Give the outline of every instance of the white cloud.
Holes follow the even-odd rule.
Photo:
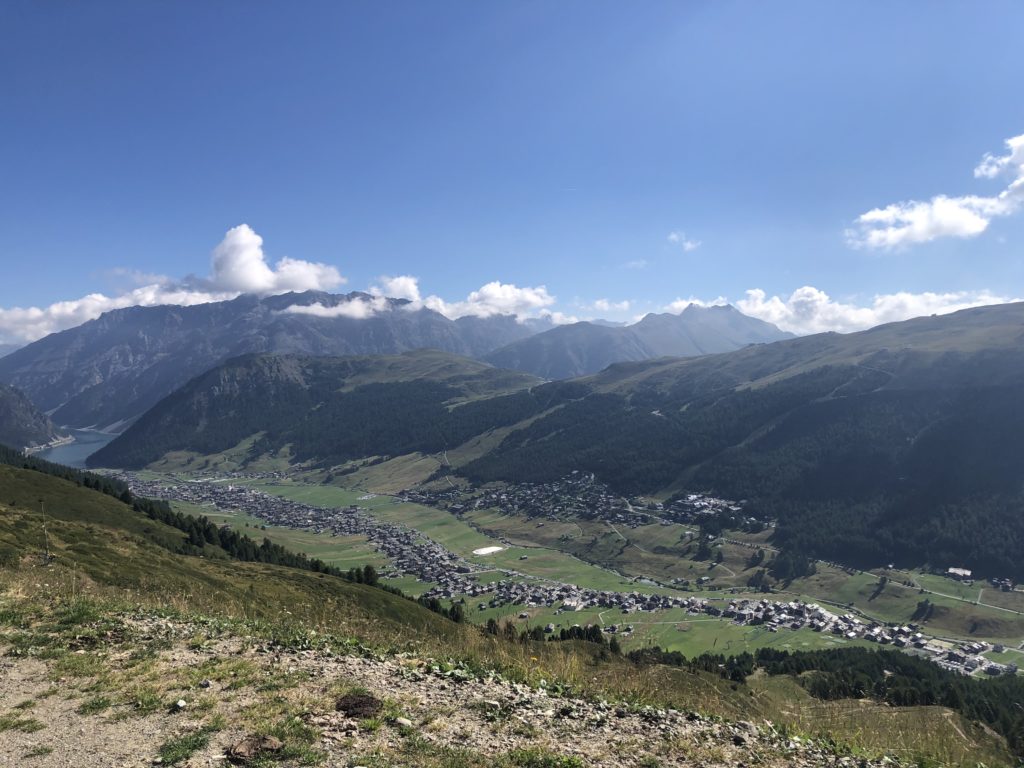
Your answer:
[[[539,317],[548,319],[555,325],[562,325],[580,322],[580,318],[576,316],[563,313],[559,311],[541,310],[538,314]]]
[[[683,251],[688,252],[694,251],[702,245],[701,241],[688,238],[684,232],[680,231],[671,231],[667,237],[667,240],[674,245],[679,245]]]
[[[405,275],[396,277],[384,276],[379,279],[379,285],[373,287],[369,290],[373,295],[384,296],[401,299],[406,299],[412,302],[419,302],[421,298],[418,282],[418,278],[412,276]]]
[[[981,162],[974,170],[974,177],[991,179],[1007,172],[1019,179],[1024,173],[1024,134],[1006,140],[1005,144],[1009,150],[1008,154],[1000,156],[994,156],[990,153],[986,153]]]
[[[214,250],[212,256],[212,274],[208,282],[217,289],[242,293],[273,294],[291,291],[330,290],[344,283],[344,279],[334,267],[320,263],[316,263],[284,257],[272,268],[268,265],[262,247],[263,239],[245,223],[228,231],[222,241]]]
[[[0,341],[7,341],[28,343],[51,333],[73,327],[95,318],[107,311],[133,306],[151,306],[165,304],[186,306],[233,298],[238,294],[191,290],[184,288],[153,283],[114,297],[99,293],[90,294],[79,299],[57,302],[45,307],[26,307],[0,308]]]
[[[703,300],[693,297],[686,299],[678,298],[665,307],[665,311],[678,314],[687,308],[688,306],[693,305],[700,307],[723,306],[728,304],[728,300],[724,296],[720,296],[712,300]]]
[[[637,270],[646,268],[648,265],[648,261],[644,259],[637,259],[626,262],[621,266],[626,269],[633,269]]]
[[[593,302],[592,308],[597,311],[604,312],[625,312],[629,310],[631,303],[628,299],[619,302],[615,302],[602,298]]]
[[[406,299],[410,302],[402,307],[409,312],[425,308],[435,311],[451,319],[467,316],[487,317],[497,315],[512,315],[522,319],[530,317],[552,317],[553,313],[546,309],[555,303],[556,298],[549,294],[545,286],[525,287],[493,281],[470,293],[464,300],[450,302],[434,294],[423,297],[416,277],[404,275],[395,277],[385,276],[378,279],[378,283],[370,288],[370,294],[379,297],[385,296]],[[564,322],[576,322],[574,318]]]
[[[57,302],[46,307],[26,307],[0,308],[0,343],[28,343],[54,332],[77,326],[110,310],[134,306],[177,305],[185,306],[232,299],[243,293],[275,294],[293,291],[318,290],[329,291],[346,281],[333,266],[285,257],[271,266],[265,257],[262,238],[246,224],[230,229],[211,254],[211,274],[207,278],[188,277],[178,282],[161,275],[149,275],[125,269],[114,270],[110,276],[130,284],[148,283],[111,296],[98,292],[74,300]],[[422,297],[417,278],[409,275],[382,276],[371,289],[369,297],[357,297],[332,306],[318,302],[311,305],[292,305],[285,312],[322,317],[344,317],[364,319],[390,309],[388,297],[408,300],[402,308],[413,311],[426,307],[453,319],[468,315],[483,317],[506,314],[520,318],[547,317],[556,323],[575,322],[576,318],[549,310],[556,300],[544,286],[524,287],[493,281],[472,292],[462,301],[448,302],[436,295]]]
[[[267,264],[262,248],[262,238],[244,223],[228,231],[211,256],[211,275],[206,278],[190,277],[177,282],[168,277],[141,273],[130,270],[115,270],[113,277],[128,279],[132,283],[149,282],[111,296],[101,293],[93,293],[77,299],[57,302],[45,307],[22,307],[0,308],[0,342],[28,343],[54,332],[77,326],[108,311],[133,306],[178,305],[184,306],[228,300],[247,292],[269,294],[309,290],[331,290],[346,281],[333,266],[284,257],[272,267]]]
[[[422,305],[453,319],[469,315],[483,317],[506,314],[524,318],[539,314],[543,310],[553,305],[556,300],[543,285],[534,287],[519,287],[515,285],[493,281],[472,292],[463,301],[447,302],[434,294],[422,300]]]
[[[390,305],[384,296],[375,296],[369,299],[356,298],[342,302],[333,306],[326,306],[319,302],[308,305],[292,305],[282,311],[293,314],[302,314],[325,318],[345,317],[355,319],[365,319],[388,309]]]
[[[745,298],[736,302],[736,306],[746,314],[773,323],[784,330],[799,334],[806,334],[827,331],[851,332],[866,329],[880,324],[935,314],[943,314],[977,306],[1003,303],[1019,300],[985,291],[936,293],[931,292],[917,293],[902,292],[875,295],[869,303],[862,305],[834,300],[826,293],[810,285],[795,290],[787,299],[777,296],[768,297],[765,291],[758,289],[747,290]]]
[[[955,197],[939,194],[926,201],[905,201],[870,210],[857,218],[856,227],[846,230],[847,241],[851,246],[879,249],[894,249],[946,237],[970,238],[981,234],[987,229],[992,219],[1013,214],[1024,206],[1024,134],[1006,140],[1008,154],[998,156],[986,154],[974,171],[975,178],[992,179],[1005,175],[1011,179],[1007,187],[994,196],[971,195]]]

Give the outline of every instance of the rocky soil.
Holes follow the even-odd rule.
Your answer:
[[[0,764],[50,768],[124,768],[162,764],[189,766],[263,765],[384,766],[509,766],[569,768],[580,766],[848,766],[894,764],[840,755],[823,744],[781,733],[768,723],[727,723],[695,714],[577,698],[409,656],[378,657],[361,650],[289,649],[187,623],[140,616],[121,618],[122,624],[61,655],[34,651],[23,638],[4,648],[0,664]]]

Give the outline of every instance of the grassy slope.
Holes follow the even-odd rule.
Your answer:
[[[255,539],[266,538],[292,551],[301,552],[343,570],[368,564],[378,567],[386,564],[386,559],[362,536],[333,536],[329,534],[266,525],[264,521],[238,511],[223,511],[181,502],[173,502],[172,507],[178,511],[196,516],[202,515],[216,523],[229,525]]]
[[[714,677],[658,667],[638,669],[614,658],[595,664],[592,647],[569,644],[511,644],[483,635],[470,626],[456,625],[396,596],[322,575],[271,566],[174,555],[148,538],[180,534],[141,518],[124,504],[73,484],[26,470],[6,468],[0,478],[0,561],[0,598],[4,603],[27,596],[61,601],[85,593],[107,599],[242,619],[256,619],[276,637],[298,637],[309,630],[357,639],[381,647],[414,647],[422,654],[464,658],[479,666],[495,667],[523,680],[559,680],[609,696],[659,703],[741,719],[769,717],[779,723],[807,723],[806,732],[815,732],[814,714],[832,711],[837,704],[817,702],[795,687],[766,691],[737,689]],[[944,710],[915,710],[912,730],[898,720],[877,717],[886,708],[864,705],[864,718],[848,729],[840,718],[830,727],[833,737],[877,750],[913,742],[907,749],[929,752],[937,745],[913,734],[931,735],[952,716]],[[939,745],[939,755],[956,763],[973,754],[998,765],[998,743],[976,735],[961,721],[963,738]],[[46,523],[53,563],[41,566],[39,534]],[[60,513],[43,513],[29,509],[40,499]],[[879,722],[866,731],[864,722]]]
[[[74,570],[75,576],[86,584],[124,594],[153,594],[170,603],[213,612],[271,619],[281,619],[286,613],[312,622],[354,627],[371,620],[380,635],[393,638],[414,631],[445,638],[451,634],[452,624],[410,602],[377,589],[352,584],[330,576],[260,564],[231,561],[219,550],[211,550],[204,558],[175,555],[156,542],[181,542],[182,532],[151,521],[115,499],[59,479],[26,470],[0,466],[0,561],[10,564],[38,565],[42,557],[44,526],[55,563]],[[33,510],[41,498],[45,503],[46,514]]]

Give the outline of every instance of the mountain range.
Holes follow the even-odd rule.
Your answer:
[[[777,520],[776,540],[800,552],[859,564],[963,562],[980,570],[1024,575],[1017,553],[1024,544],[1024,520],[1018,512],[1024,500],[1024,343],[1024,304],[1008,304],[891,324],[850,335],[826,333],[695,358],[618,363],[593,376],[561,382],[539,383],[443,353],[412,355],[398,372],[372,362],[244,359],[207,373],[164,401],[89,461],[93,465],[142,466],[171,451],[216,452],[253,437],[252,455],[294,450],[293,459],[327,468],[360,458],[444,453],[444,468],[478,482],[546,482],[576,470],[592,472],[621,493],[662,496],[695,490],[747,501],[763,518]],[[460,373],[438,381],[423,373],[423,360],[434,366]],[[357,380],[341,373],[355,364],[364,368]],[[226,385],[236,379],[253,382],[252,386]],[[497,377],[500,387],[476,384]]]
[[[75,328],[46,337],[0,359],[0,380],[19,387],[58,424],[116,431],[191,378],[232,357],[248,353],[306,354],[311,355],[392,354],[419,348],[435,348],[468,355],[481,355],[539,329],[537,325],[520,323],[508,316],[451,320],[429,309],[408,310],[409,302],[354,293],[343,295],[308,292],[265,297],[245,295],[230,301],[192,306],[134,307],[112,311]],[[367,307],[373,300],[382,309],[364,317],[347,316],[344,309]]]
[[[648,314],[635,324],[624,326],[612,326],[590,322],[582,322],[557,327],[512,343],[485,355],[484,359],[500,367],[525,371],[546,379],[566,379],[599,372],[613,363],[645,360],[664,356],[689,357],[735,350],[750,344],[768,343],[794,337],[769,323],[744,315],[732,306],[701,307],[691,304],[680,313]]]
[[[333,356],[364,354],[398,354],[409,350],[431,348],[473,358],[491,357],[499,366],[518,369],[546,378],[560,378],[597,370],[610,362],[643,359],[664,354],[687,355],[731,349],[784,336],[778,329],[729,309],[692,307],[679,316],[653,314],[631,328],[579,324],[551,337],[551,321],[544,319],[521,320],[509,315],[451,318],[403,299],[389,299],[356,292],[344,295],[307,292],[264,297],[245,295],[230,301],[190,306],[134,307],[111,311],[80,326],[50,335],[0,358],[0,381],[18,387],[59,425],[117,432],[192,378],[235,356],[257,353]],[[538,335],[537,350],[515,348],[515,343]],[[606,333],[619,341],[594,346],[593,333]]]

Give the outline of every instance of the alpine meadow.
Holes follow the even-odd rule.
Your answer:
[[[724,2],[390,3],[48,4],[14,1],[0,9],[4,106],[0,226],[0,766],[330,768],[1024,768],[1024,109],[1018,91],[1024,6],[1004,0],[966,5]]]

